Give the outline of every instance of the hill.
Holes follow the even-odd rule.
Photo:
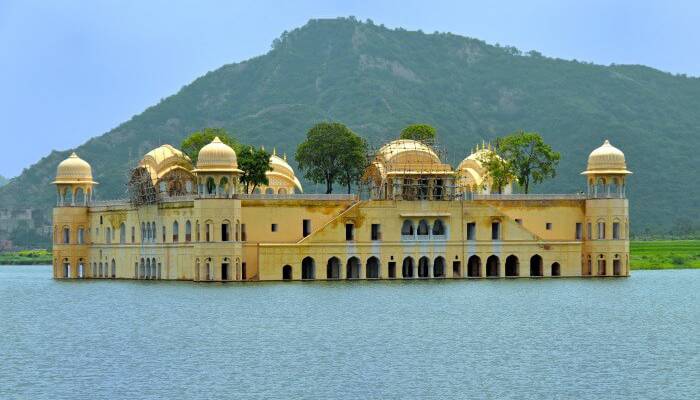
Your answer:
[[[697,218],[700,190],[692,157],[700,142],[700,79],[676,76],[643,66],[605,66],[545,57],[536,52],[523,53],[514,48],[489,45],[482,41],[446,33],[429,34],[389,28],[342,18],[330,20],[314,20],[276,40],[267,54],[239,63],[226,65],[201,77],[118,127],[79,146],[76,151],[92,164],[100,198],[124,197],[126,170],[150,149],[162,143],[178,144],[189,133],[203,127],[224,127],[245,143],[258,144],[292,154],[310,126],[321,120],[340,120],[375,144],[394,138],[407,123],[422,122],[437,126],[440,143],[449,151],[446,161],[456,165],[475,144],[520,129],[537,131],[563,155],[556,179],[534,189],[559,193],[582,191],[586,185],[579,172],[584,170],[588,153],[607,138],[626,153],[629,167],[634,173],[628,184],[633,231],[666,232],[680,214]],[[68,155],[72,149],[51,153],[0,189],[0,202],[10,208],[38,207],[48,216],[56,198],[51,183],[57,163]]]
[[[8,183],[8,179],[1,175],[0,176],[0,187],[1,187]]]

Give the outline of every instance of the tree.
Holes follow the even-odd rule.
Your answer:
[[[246,193],[253,192],[257,186],[269,184],[266,172],[273,170],[270,164],[270,154],[263,149],[257,149],[251,146],[245,145],[239,145],[236,149],[239,168],[244,171],[240,178],[240,182],[244,185],[244,189]]]
[[[502,193],[505,186],[506,186],[516,178],[511,164],[498,155],[493,149],[488,151],[484,151],[480,156],[479,159],[486,172],[486,174],[484,182],[489,181],[491,182],[491,190],[493,193],[494,189],[498,193]]]
[[[342,145],[344,149],[341,154],[340,161],[342,168],[341,173],[338,177],[338,182],[347,187],[347,193],[351,194],[352,185],[359,182],[367,166],[367,159],[366,155],[367,149],[367,142],[360,136],[352,134],[348,138]]]
[[[366,143],[347,127],[341,123],[323,122],[315,125],[308,131],[306,140],[297,147],[295,158],[304,174],[305,178],[315,183],[326,183],[326,194],[332,193],[333,183],[338,181],[351,187],[352,183],[357,181],[361,172],[357,168],[365,163],[360,160],[360,154],[364,157]]]
[[[511,171],[526,194],[529,192],[530,185],[540,183],[545,179],[555,177],[556,173],[556,168],[560,159],[560,154],[554,151],[549,145],[545,143],[540,135],[535,132],[528,132],[520,131],[513,134],[497,139],[496,146],[497,152],[510,166]]]
[[[413,124],[408,126],[401,131],[400,138],[405,139],[415,140],[424,142],[429,141],[427,142],[434,141],[436,135],[436,129],[430,125],[424,124]]]
[[[230,146],[236,150],[240,146],[238,142],[227,133],[225,129],[221,128],[206,128],[201,131],[195,131],[182,141],[181,148],[184,153],[189,156],[193,163],[196,164],[199,152],[201,148],[210,143],[217,137],[224,143]]]

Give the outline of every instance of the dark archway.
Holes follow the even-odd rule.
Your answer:
[[[366,278],[369,279],[378,279],[379,277],[380,269],[379,260],[377,257],[373,256],[367,260],[366,267]]]
[[[530,262],[530,276],[543,276],[543,261],[541,256],[537,254],[536,254],[531,257]]]
[[[551,276],[561,276],[561,270],[560,265],[558,262],[554,262],[551,266]]]
[[[613,260],[613,275],[618,276],[622,275],[621,269],[621,260],[618,258],[614,259]]]
[[[340,261],[337,257],[332,257],[328,260],[327,265],[327,279],[340,279],[341,266]]]
[[[348,259],[346,267],[346,279],[359,279],[361,275],[360,276],[360,271],[361,267],[360,264],[360,260],[356,257],[352,257]]]
[[[289,265],[285,265],[282,270],[282,279],[285,280],[291,280],[292,278],[292,267]]]
[[[468,260],[468,272],[467,276],[470,277],[481,277],[481,261],[480,257],[476,255],[472,255]]]
[[[403,236],[413,236],[414,234],[414,226],[412,221],[410,220],[404,220],[402,225],[401,234]]]
[[[433,265],[433,277],[438,278],[444,278],[445,276],[445,259],[441,256],[439,256],[435,258]]]
[[[505,267],[505,275],[508,277],[515,277],[519,276],[519,261],[516,255],[511,255],[506,258]]]
[[[429,234],[430,228],[428,222],[424,219],[419,221],[419,224],[417,230],[417,235],[420,236],[428,236]]]
[[[302,279],[315,279],[315,263],[313,258],[309,257],[305,257],[302,261]]]
[[[404,258],[402,266],[402,277],[405,278],[413,278],[414,274],[414,262],[413,258],[409,256]]]
[[[428,278],[429,276],[430,261],[428,257],[424,256],[419,258],[418,265],[418,277],[421,278]]]
[[[493,256],[488,257],[486,264],[486,276],[489,277],[498,277],[500,274],[500,262],[499,258],[495,255],[491,255]]]

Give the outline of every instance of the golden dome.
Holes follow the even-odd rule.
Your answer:
[[[140,162],[140,166],[146,168],[150,174],[154,184],[162,177],[169,172],[178,168],[190,171],[192,170],[192,164],[190,158],[181,151],[168,144],[165,144],[148,152]]]
[[[243,172],[238,167],[236,153],[232,148],[224,143],[216,136],[213,141],[205,146],[200,150],[198,155],[196,172],[202,172],[206,171],[211,172]]]
[[[631,174],[631,172],[627,170],[624,153],[616,147],[612,146],[607,139],[601,146],[591,152],[588,158],[587,170],[581,174]]]
[[[77,156],[77,155],[74,151],[68,158],[59,163],[57,167],[56,178],[53,184],[71,184],[84,183],[97,184],[93,181],[91,167],[89,163]]]
[[[400,164],[431,163],[441,163],[438,155],[428,146],[416,140],[404,139],[399,139],[388,143],[379,149],[378,156],[382,158],[385,164]]]
[[[267,176],[279,176],[286,180],[291,182],[300,192],[304,192],[300,182],[297,178],[291,166],[287,162],[286,160],[276,155],[276,152],[273,151],[273,153],[270,157],[270,166],[272,167],[272,171],[265,172]]]

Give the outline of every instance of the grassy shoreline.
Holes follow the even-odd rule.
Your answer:
[[[4,252],[0,253],[0,265],[52,265],[52,255],[50,251],[42,249],[38,250],[25,250],[14,252]]]
[[[651,240],[647,241],[630,241],[630,265],[632,270],[679,269],[700,269],[700,240]],[[24,250],[24,251],[0,253],[0,265],[49,265],[53,262],[51,252],[47,250]]]

